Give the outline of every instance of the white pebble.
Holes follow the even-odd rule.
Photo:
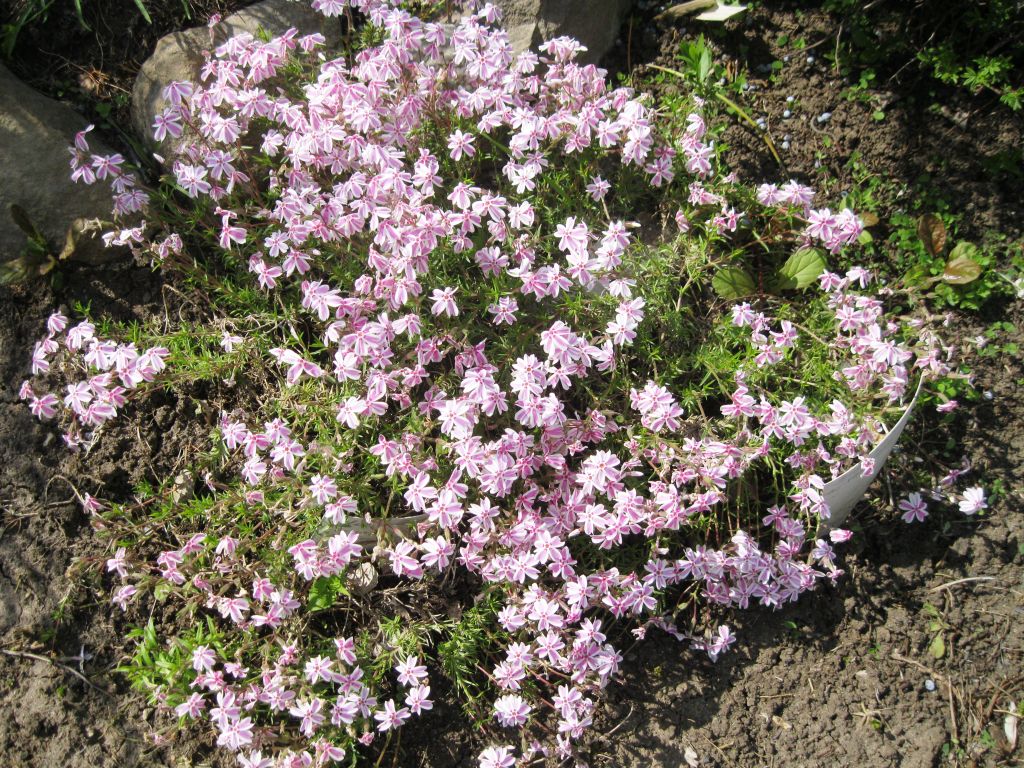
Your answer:
[[[789,141],[783,141],[781,146],[783,150],[789,150],[791,145]]]
[[[924,685],[926,689],[930,692],[935,691],[936,687],[936,683],[930,678],[925,681]]]
[[[813,64],[816,58],[812,55],[808,55],[806,60],[808,64]]]
[[[795,102],[795,97],[791,95],[790,95],[786,97],[786,102],[791,104],[794,100]]]
[[[782,115],[784,119],[788,119],[792,116],[792,112],[788,109],[784,110],[783,115]]]
[[[828,122],[832,116],[832,112],[822,112],[817,118],[817,123],[822,124]]]

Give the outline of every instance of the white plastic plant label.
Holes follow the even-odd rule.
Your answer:
[[[872,473],[865,474],[860,466],[855,466],[837,478],[825,484],[823,494],[830,511],[830,517],[823,523],[831,529],[843,524],[852,509],[861,499],[882,468],[898,441],[902,432],[911,417],[923,384],[923,379],[918,385],[913,398],[901,418],[891,429],[883,440],[868,455],[875,462]]]
[[[701,13],[696,17],[698,20],[718,22],[724,21],[746,10],[747,6],[735,4],[728,4],[716,3],[715,7]]]
[[[664,19],[678,19],[684,16],[700,12],[695,18],[702,21],[722,22],[744,11],[748,8],[744,5],[723,3],[716,0],[688,0],[665,9],[657,18]]]

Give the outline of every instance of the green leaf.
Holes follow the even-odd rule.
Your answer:
[[[978,246],[969,241],[960,241],[952,249],[949,256],[950,260],[965,257],[977,260],[980,254],[980,250]]]
[[[74,7],[77,18],[82,28],[86,31],[91,31],[91,27],[87,23],[84,17],[81,0],[74,0]]]
[[[755,283],[748,273],[739,267],[725,267],[719,269],[712,280],[712,287],[718,295],[725,299],[736,299],[753,294],[756,290]]]
[[[144,0],[135,0],[135,4],[139,10],[141,14],[148,24],[152,24],[152,20],[150,15],[143,1]]]
[[[330,578],[322,578],[315,579],[310,588],[307,600],[307,605],[311,611],[317,611],[329,609],[333,603],[334,594],[330,584]]]
[[[26,211],[20,205],[12,203],[9,207],[9,213],[12,220],[30,239],[40,241],[44,240],[42,235],[31,220]]]
[[[165,602],[172,592],[172,586],[170,582],[164,581],[160,581],[154,589],[154,597],[159,602]]]
[[[55,259],[37,246],[30,240],[25,249],[19,257],[5,261],[0,262],[0,285],[10,285],[27,282],[35,277],[45,275],[50,272],[56,263]]]
[[[979,278],[983,271],[982,267],[975,259],[980,250],[973,244],[967,241],[958,243],[951,253],[950,258],[941,276],[941,281],[954,285],[966,285]]]
[[[921,216],[918,221],[917,233],[929,254],[933,256],[937,255],[944,249],[947,235],[945,226],[938,216],[929,213]]]
[[[307,603],[308,608],[312,611],[322,611],[333,607],[339,595],[348,595],[347,590],[338,575],[328,577],[322,577],[314,580],[310,588]]]
[[[928,650],[929,652],[934,658],[939,659],[943,658],[946,652],[946,648],[943,636],[941,633],[936,635],[930,644]]]
[[[708,48],[704,47],[700,55],[698,66],[698,80],[701,84],[707,81],[711,71],[712,62],[711,53]],[[703,37],[700,42],[703,46]]]
[[[778,287],[783,290],[802,289],[811,286],[827,268],[827,262],[824,252],[815,248],[802,248],[791,255],[778,271],[777,275]]]
[[[918,263],[909,268],[905,275],[905,280],[908,285],[929,287],[935,283],[938,279],[937,277],[931,277],[928,266],[924,264]]]

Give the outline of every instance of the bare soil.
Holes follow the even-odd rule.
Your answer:
[[[82,457],[67,453],[55,431],[33,419],[15,393],[29,372],[24,354],[38,338],[50,312],[79,298],[118,317],[146,317],[158,310],[159,286],[150,271],[126,265],[100,270],[71,270],[62,292],[44,285],[0,290],[0,371],[5,385],[0,400],[0,682],[0,752],[10,765],[131,766],[161,763],[150,759],[152,745],[145,745],[145,717],[137,701],[123,697],[125,685],[111,670],[120,662],[128,626],[119,612],[112,612],[96,572],[87,565],[103,556],[78,499],[82,493],[96,492],[109,481],[122,494],[155,463],[164,465],[160,444],[144,440],[142,430],[155,420],[155,413],[133,414],[136,433],[102,440],[93,455]],[[175,439],[173,428],[162,444],[170,447]]]
[[[1007,706],[1024,698],[1024,496],[1024,408],[1018,384],[1024,377],[1022,361],[1003,357],[978,361],[976,382],[993,397],[961,414],[953,434],[956,452],[970,455],[979,485],[1001,482],[1006,492],[984,518],[936,513],[921,525],[905,526],[892,515],[891,501],[902,489],[884,487],[854,520],[860,531],[845,561],[847,577],[785,611],[738,613],[731,622],[740,638],[736,651],[712,665],[669,638],[654,634],[627,654],[622,683],[612,687],[602,720],[587,748],[591,766],[858,766],[1020,765],[1023,748],[1010,752],[1001,730]],[[207,738],[181,734],[170,751],[150,739],[154,716],[114,670],[131,646],[124,635],[139,617],[110,608],[108,588],[93,566],[105,556],[75,495],[88,492],[126,498],[135,482],[179,471],[204,440],[205,426],[190,426],[189,403],[160,394],[129,412],[88,457],[71,456],[17,399],[16,389],[28,373],[28,353],[51,310],[89,299],[94,309],[124,319],[160,316],[174,303],[156,275],[137,265],[66,269],[61,287],[0,288],[0,698],[0,757],[11,766],[119,767],[221,764]],[[1005,159],[1021,146],[1021,121],[984,99],[951,93],[937,113],[895,79],[868,93],[869,101],[848,101],[841,96],[850,84],[804,55],[775,82],[764,80],[750,96],[751,110],[766,116],[777,145],[790,135],[785,169],[776,167],[761,139],[736,126],[727,134],[739,172],[746,178],[828,180],[839,188],[850,183],[848,159],[856,151],[869,170],[912,185],[925,175],[964,210],[968,231],[1019,235],[1024,224],[1019,178]],[[68,65],[28,55],[16,70],[53,95],[76,89],[67,73],[84,69],[106,76],[111,100],[144,59],[145,46],[126,45],[117,35],[141,35],[139,24],[122,32],[96,24],[97,45],[55,36],[51,47]],[[774,3],[729,26],[714,42],[718,50],[752,69],[788,54],[775,44],[782,34],[825,39],[836,30],[830,18],[804,4]],[[479,738],[442,691],[435,713],[406,729],[398,765],[442,767],[472,765]],[[684,33],[679,25],[656,25],[641,16],[622,35],[631,65],[669,60]],[[991,317],[958,318],[956,329],[965,341],[996,317],[1023,320],[1021,306],[990,307]],[[936,445],[937,417],[920,413],[907,440]],[[797,118],[782,119],[787,94],[801,104]],[[929,650],[940,633],[946,648],[940,659]],[[622,48],[609,57],[613,65],[628,58]],[[83,5],[110,11],[117,1]],[[833,116],[823,127],[815,118],[825,110]],[[871,116],[881,104],[887,116],[880,122]]]

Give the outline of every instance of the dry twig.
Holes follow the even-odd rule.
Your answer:
[[[72,675],[84,683],[89,687],[105,695],[110,696],[109,692],[95,684],[82,673],[59,660],[50,658],[39,654],[29,652],[3,648],[0,652],[6,655],[17,658],[24,658],[48,663]]]

